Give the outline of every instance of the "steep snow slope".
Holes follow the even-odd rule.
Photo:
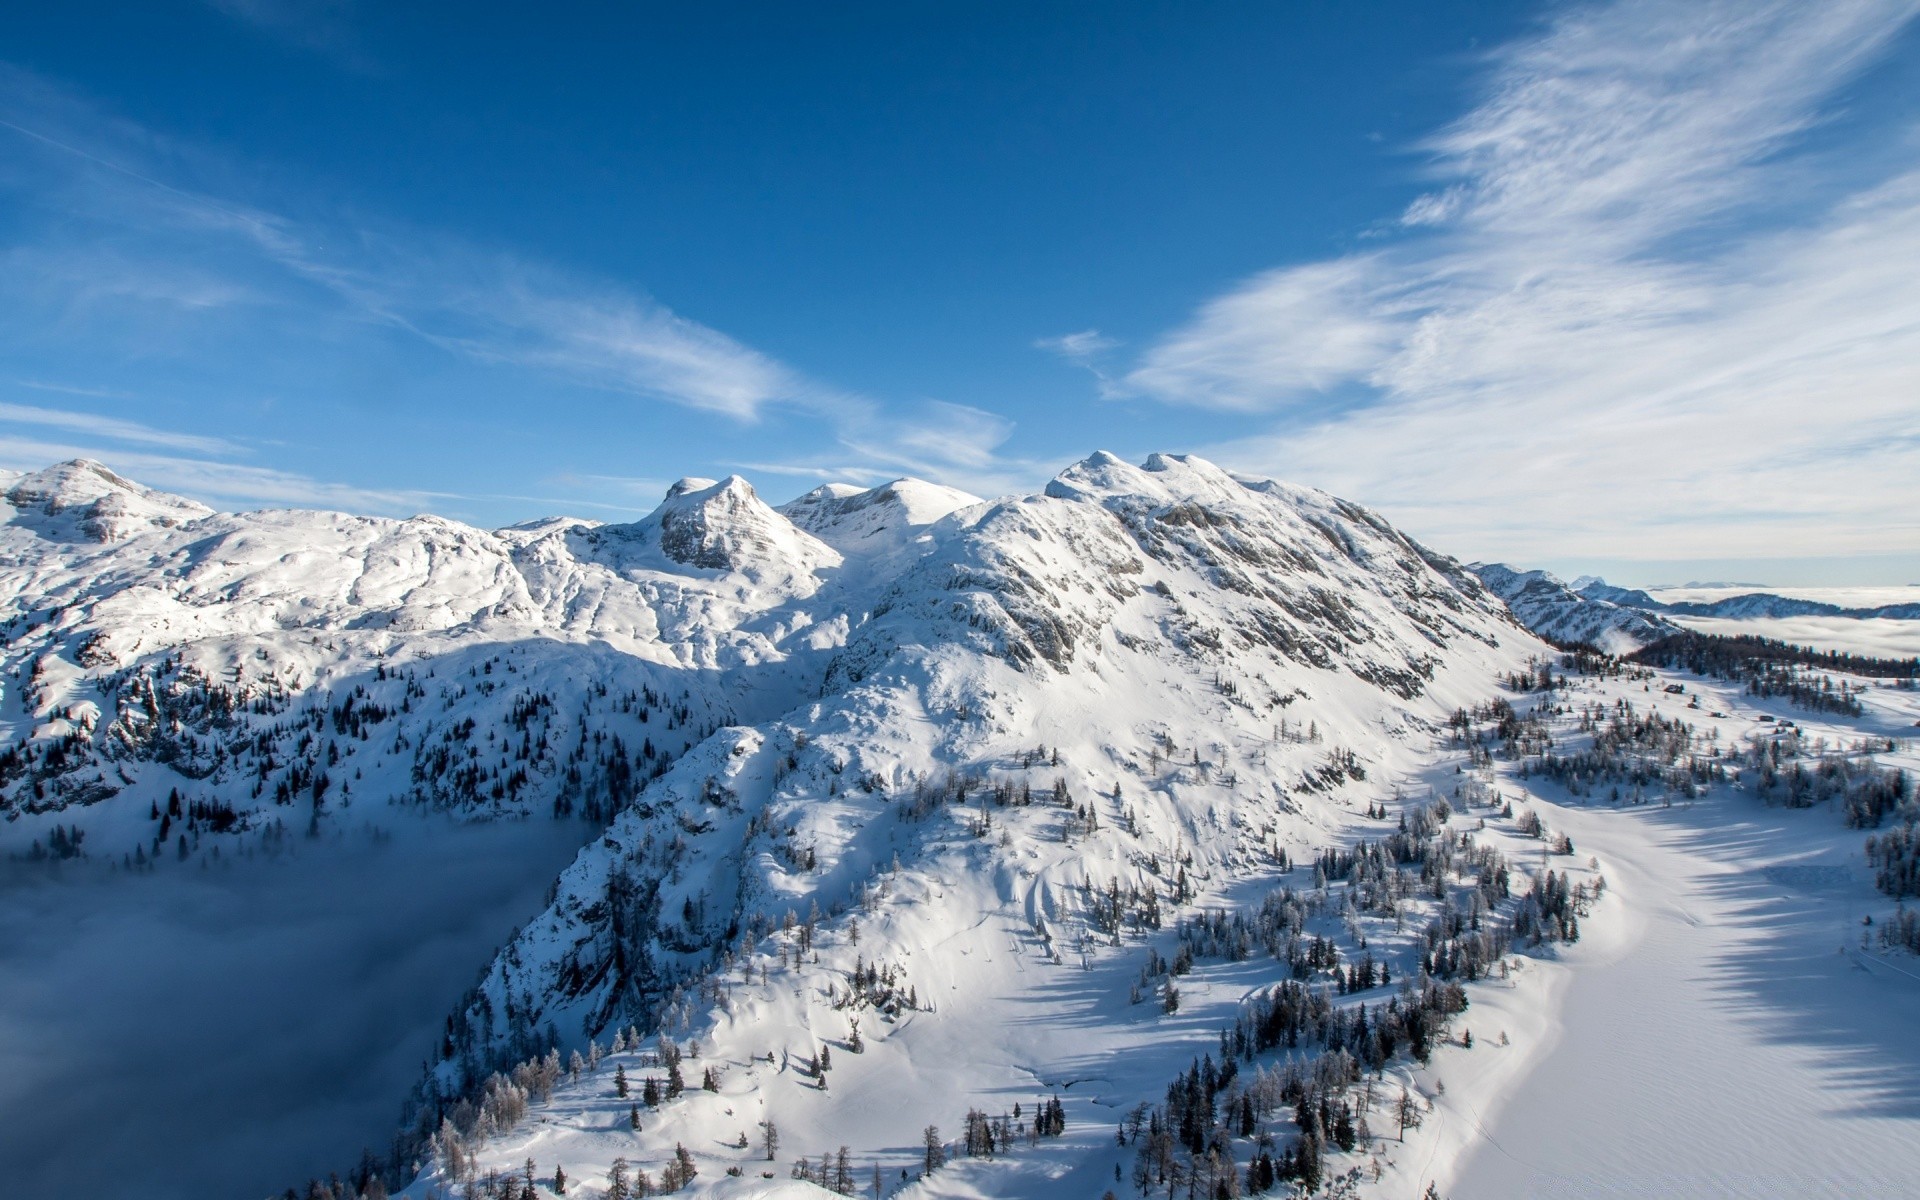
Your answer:
[[[682,1142],[711,1179],[730,1156],[715,1145],[770,1115],[809,1151],[855,1140],[898,1172],[928,1123],[952,1129],[969,1106],[1035,1099],[1157,1045],[1094,1103],[1152,1098],[1165,1080],[1233,1005],[1226,989],[1169,1033],[1120,1000],[1140,961],[1114,948],[1203,896],[1233,897],[1352,828],[1358,803],[1420,769],[1445,717],[1544,650],[1468,572],[1408,541],[1370,513],[1318,492],[1234,477],[1199,459],[1156,455],[1139,468],[1099,454],[1063,472],[1042,494],[968,508],[938,526],[932,547],[882,592],[827,670],[821,697],[769,722],[723,730],[677,762],[563,874],[554,903],[503,951],[452,1026],[434,1083],[446,1097],[471,1094],[489,1070],[637,1028],[698,1042],[681,1068],[690,1081],[711,1067],[720,1089],[635,1115],[596,1084],[599,1095],[485,1145],[481,1162],[516,1165],[529,1154],[599,1178],[621,1153],[654,1169]],[[439,1134],[439,1172],[460,1175],[465,1118],[427,1094],[419,1130]],[[827,1047],[837,1056],[832,1086],[800,1063]],[[660,1074],[659,1061],[628,1056],[620,1069]],[[849,1057],[857,1021],[864,1052]]]
[[[740,480],[682,480],[648,518],[624,526],[553,520],[488,533],[431,517],[391,521],[312,513],[210,514],[74,465],[14,481],[12,493],[61,496],[59,514],[29,507],[0,529],[10,593],[0,788],[7,847],[167,871],[370,820],[390,803],[486,817],[585,817],[583,850],[449,1019],[396,1166],[424,1168],[423,1190],[480,1160],[504,1167],[532,1145],[603,1172],[621,1152],[658,1166],[682,1140],[710,1183],[729,1159],[714,1148],[771,1112],[814,1152],[848,1140],[902,1168],[926,1124],[955,1133],[967,1109],[1067,1092],[1073,1155],[1033,1160],[1098,1193],[1115,1162],[1107,1107],[1154,1098],[1273,968],[1231,963],[1140,980],[1177,1014],[1125,1001],[1144,940],[1172,954],[1164,932],[1200,901],[1247,904],[1279,884],[1315,890],[1292,866],[1391,817],[1430,823],[1421,786],[1449,717],[1546,651],[1470,571],[1411,542],[1370,512],[1313,490],[1236,477],[1197,458],[1156,455],[1139,467],[1100,453],[1064,471],[1039,495],[988,502],[916,482],[817,491],[777,512]],[[676,1037],[691,1091],[631,1129],[631,1108],[597,1097],[527,1126],[489,1073],[630,1030]],[[1439,902],[1408,898],[1395,916],[1348,914],[1327,898],[1296,902],[1327,943],[1419,956],[1409,916]],[[115,500],[102,539],[73,539],[44,521]],[[799,1064],[831,1044],[840,1063],[831,1078]],[[993,1193],[978,1163],[940,1178]],[[666,1070],[629,1049],[635,1073]]]
[[[1466,573],[1423,552],[1363,511],[1320,494],[1263,482],[1250,486],[1199,460],[1156,456],[1142,469],[1099,455],[1065,472],[1041,495],[980,507],[886,589],[826,671],[822,697],[767,725],[721,731],[650,789],[568,876],[553,912],[502,960],[486,987],[491,1022],[473,1031],[481,1046],[538,1039],[547,1020],[587,1035],[643,1014],[678,983],[711,967],[713,951],[790,906],[845,907],[905,843],[900,801],[970,773],[1071,794],[1085,821],[1105,821],[1116,864],[1138,848],[1110,827],[1124,807],[1152,813],[1170,839],[1158,852],[1200,855],[1207,874],[1270,843],[1254,829],[1297,807],[1292,796],[1335,786],[1392,753],[1390,737],[1438,677],[1457,699],[1537,648]],[[1061,863],[1062,878],[1041,870],[1021,903],[1036,919],[1067,905],[1085,850]],[[508,996],[535,997],[508,1022]],[[1027,764],[1036,745],[1049,747],[1046,768]],[[1448,711],[1429,700],[1418,708],[1430,720]],[[1193,761],[1171,768],[1172,745]]]
[[[1563,643],[1581,642],[1611,651],[1626,651],[1680,631],[1678,626],[1660,616],[1605,598],[1607,593],[1598,588],[1588,592],[1576,591],[1547,571],[1519,571],[1500,563],[1473,563],[1468,568],[1509,605],[1515,616],[1533,632]]]
[[[442,810],[458,820],[564,819],[524,837],[528,852],[483,864],[503,908],[479,910],[459,947],[435,923],[442,904],[330,906],[309,967],[327,980],[298,992],[313,1011],[282,1011],[290,1022],[348,1020],[366,1004],[394,1015],[393,1037],[418,1037],[407,1005],[379,1005],[377,970],[322,953],[394,939],[460,955],[443,1006],[466,986],[498,938],[526,917],[559,864],[547,844],[583,843],[675,757],[726,722],[784,711],[817,691],[829,658],[865,607],[838,551],[789,524],[737,480],[678,486],[654,515],[626,527],[557,519],[490,533],[429,516],[399,521],[290,510],[228,515],[127,482],[95,464],[70,463],[9,480],[0,532],[0,838],[18,911],[38,912],[36,975],[88,990],[95,1002],[62,1010],[61,1033],[10,1023],[0,1039],[35,1048],[14,1076],[64,1078],[88,1068],[84,1047],[115,1044],[141,1024],[139,958],[107,951],[118,929],[182,921],[181,952],[190,952],[199,907],[171,877],[189,870],[270,883],[274,859],[294,851],[308,876],[364,874],[375,855],[452,906],[479,887],[418,818]],[[163,1138],[160,1113],[195,1109],[199,1074],[142,1054],[153,1073],[127,1079],[152,1099],[109,1150],[91,1153],[102,1179],[144,1180],[144,1194],[194,1196],[262,1185],[253,1153],[176,1160],[172,1172],[140,1174],[131,1155]],[[254,1134],[284,1148],[284,1171],[311,1167],[311,1146],[335,1138],[334,1162],[346,1165],[366,1139],[365,1104],[393,1114],[401,1096],[384,1067],[338,1075],[345,1090],[295,1137]],[[244,990],[185,966],[164,973],[175,996],[204,986],[198,1002],[179,1002],[169,1044],[195,1047],[249,1026]],[[257,1094],[258,1077],[222,1070],[211,1089],[262,1115],[307,1111],[290,1098]],[[283,888],[249,907],[261,920],[306,921]],[[98,905],[52,900],[111,866],[132,876],[88,891]],[[0,1092],[0,1127],[29,1128],[11,1106],[36,1104],[29,1094]],[[0,948],[0,972],[28,972],[18,941]],[[432,1053],[423,1041],[405,1047],[401,1063]],[[905,530],[925,517],[917,508],[895,514]],[[883,513],[871,532],[893,537]]]

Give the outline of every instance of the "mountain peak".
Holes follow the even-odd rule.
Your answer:
[[[719,482],[708,477],[687,476],[681,478],[668,488],[665,498],[669,500],[715,487]]]
[[[605,527],[609,532],[657,536],[658,549],[667,559],[684,566],[755,573],[785,570],[805,574],[820,566],[837,565],[838,555],[764,502],[746,479],[732,474],[722,481],[690,476],[675,482],[654,512],[633,525]]]
[[[213,510],[197,502],[132,482],[96,460],[76,458],[19,477],[5,493],[7,501],[23,514],[37,515],[40,533],[59,539],[107,543],[157,528],[170,528],[210,515]]]
[[[895,553],[922,535],[923,531],[957,511],[984,503],[979,497],[960,490],[905,476],[865,490],[848,484],[825,484],[777,509],[795,525],[845,555],[871,559],[877,555]]]

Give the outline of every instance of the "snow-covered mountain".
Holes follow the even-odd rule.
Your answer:
[[[989,501],[909,479],[866,490],[830,485],[775,510],[743,480],[682,479],[647,518],[619,526],[557,518],[490,532],[433,517],[392,520],[291,510],[227,515],[129,483],[94,463],[68,463],[12,481],[0,541],[6,595],[0,844],[18,854],[100,857],[155,871],[399,806],[484,818],[584,819],[581,853],[554,884],[551,902],[505,945],[450,1020],[416,1100],[408,1149],[427,1183],[525,1141],[503,1073],[518,1065],[538,1092],[541,1056],[666,1035],[716,1086],[636,1131],[618,1104],[621,1145],[656,1159],[723,1119],[747,1130],[770,1113],[806,1137],[911,1145],[929,1123],[955,1128],[969,1106],[1065,1086],[1056,1029],[1020,1014],[1082,967],[1113,974],[1121,940],[1279,880],[1361,819],[1357,806],[1421,774],[1438,731],[1548,649],[1514,621],[1496,583],[1418,545],[1363,508],[1310,489],[1236,476],[1195,457],[1155,455],[1138,467],[1099,453],[1063,471],[1040,494]],[[866,1050],[845,1076],[911,1070],[927,1089],[914,1104],[785,1069],[830,1047]],[[1122,1012],[1083,1048],[1119,1052],[1142,1031]],[[585,1155],[606,1132],[568,1126],[546,1150]],[[1554,632],[1653,628],[1614,617]]]
[[[1644,590],[1625,588],[1608,584],[1603,578],[1595,576],[1582,576],[1570,585],[1575,592],[1586,598],[1645,610],[1658,611],[1665,607],[1661,603]]]
[[[1806,617],[1907,620],[1920,619],[1920,603],[1909,601],[1873,605],[1843,604],[1801,596],[1789,596],[1761,590],[1749,590],[1710,599],[1658,598],[1645,590],[1616,587],[1597,577],[1584,576],[1570,586],[1582,597],[1656,613],[1733,620],[1777,620]],[[1698,590],[1708,585],[1689,585],[1687,590]]]
[[[1654,602],[1659,611],[1678,615],[1743,620],[1806,617],[1836,617],[1856,619],[1920,620],[1920,603],[1902,603],[1865,607],[1840,605],[1821,601],[1762,592],[1755,592],[1708,601],[1686,601]]]
[[[1626,651],[1681,631],[1674,623],[1628,602],[1623,589],[1610,589],[1603,580],[1585,579],[1579,591],[1544,570],[1521,571],[1505,564],[1476,562],[1467,568],[1507,603],[1515,616],[1532,631],[1555,642],[1588,644],[1611,651]]]
[[[1043,927],[1081,908],[1075,890],[1093,870],[1131,892],[1177,860],[1208,880],[1271,848],[1284,817],[1302,812],[1302,799],[1392,762],[1394,733],[1450,711],[1431,691],[1458,701],[1482,687],[1491,668],[1537,648],[1465,571],[1421,549],[1363,510],[1306,489],[1241,481],[1198,459],[1156,456],[1139,468],[1099,454],[1059,475],[1042,495],[971,507],[933,539],[934,547],[883,588],[832,658],[819,697],[768,722],[725,729],[679,762],[564,876],[557,902],[495,964],[456,1040],[484,1068],[495,1050],[521,1055],[554,1025],[590,1035],[686,994],[730,952],[749,953],[788,910],[838,912],[863,899],[904,852],[918,860],[954,832],[943,806],[1011,788],[1051,798],[1045,817],[1003,816],[1025,834],[995,872],[994,899]]]

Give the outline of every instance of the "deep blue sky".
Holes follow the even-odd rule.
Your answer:
[[[777,501],[831,476],[867,482],[910,472],[986,492],[1029,487],[1088,450],[1182,449],[1353,495],[1461,556],[1600,566],[1643,579],[1726,570],[1866,582],[1920,575],[1913,479],[1912,332],[1867,318],[1913,296],[1861,272],[1905,233],[1915,114],[1909,6],[1860,0],[1811,11],[1485,3],[765,6],[380,5],[276,0],[15,6],[0,55],[0,459],[18,469],[73,449],[220,504],[313,503],[502,523],[558,510],[608,518],[648,508],[673,477],[741,471]],[[1692,445],[1762,401],[1767,411],[1826,415],[1709,455],[1648,456],[1648,443]],[[1785,298],[1824,290],[1812,344],[1742,381],[1797,322]],[[1777,480],[1891,454],[1852,486],[1781,494]],[[1865,240],[1881,252],[1837,260],[1831,247]]]

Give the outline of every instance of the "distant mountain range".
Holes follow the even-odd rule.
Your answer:
[[[1569,585],[1549,572],[1521,570],[1502,563],[1472,563],[1467,568],[1507,602],[1516,616],[1534,632],[1559,641],[1584,641],[1610,649],[1630,649],[1681,630],[1671,617],[1691,617],[1753,620],[1804,617],[1876,618],[1920,621],[1920,602],[1867,607],[1851,607],[1758,591],[1707,601],[1661,601],[1645,590],[1614,586],[1597,576],[1582,576]]]

